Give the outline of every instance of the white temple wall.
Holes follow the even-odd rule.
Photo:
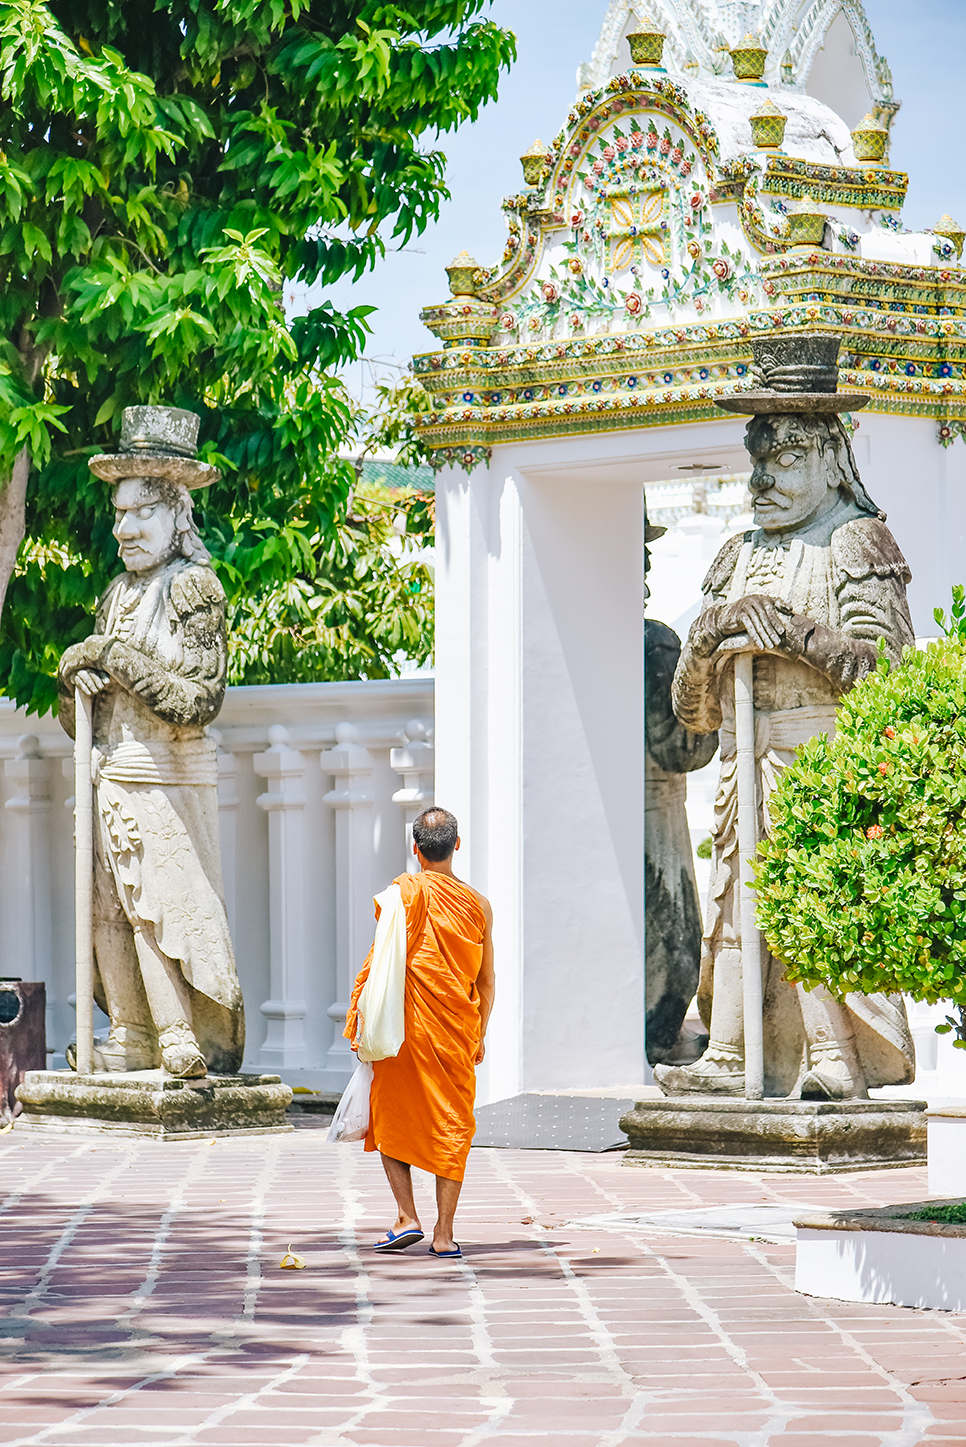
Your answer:
[[[437,800],[457,813],[470,852],[465,873],[494,903],[498,990],[486,1061],[480,1073],[481,1102],[528,1090],[625,1086],[645,1082],[643,1003],[643,490],[644,482],[673,475],[676,465],[707,459],[736,470],[746,460],[739,426],[723,421],[497,447],[488,469],[445,469],[437,482]]]
[[[936,419],[921,419],[862,412],[853,442],[857,465],[871,496],[888,515],[888,523],[914,575],[909,595],[915,633],[920,637],[936,634],[933,610],[938,605],[948,614],[952,585],[966,582],[966,445],[958,439],[946,449],[938,443]]]
[[[230,688],[215,731],[219,740],[219,799],[225,895],[248,1021],[245,1069],[277,1071],[290,1083],[330,1090],[342,1089],[355,1062],[341,1036],[349,989],[373,938],[373,894],[407,868],[407,823],[432,797],[433,679],[420,677],[387,681]],[[0,817],[0,974],[46,981],[48,1050],[55,1065],[64,1066],[63,1050],[73,1035],[73,843],[71,743],[55,719],[30,717],[0,699],[0,757],[4,802]]]

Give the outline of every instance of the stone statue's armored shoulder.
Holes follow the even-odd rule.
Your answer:
[[[670,688],[681,650],[681,642],[674,630],[660,621],[645,618],[645,637],[646,689],[648,708],[652,707],[659,697],[670,699]]]
[[[713,595],[724,590],[735,568],[741,548],[745,541],[751,537],[751,532],[735,535],[726,542],[717,555],[702,584],[702,592],[706,595]]]
[[[206,564],[192,563],[178,570],[172,581],[170,592],[172,605],[179,616],[183,618],[200,611],[214,608],[223,609],[226,602],[224,590],[214,570]]]
[[[895,578],[905,586],[911,581],[911,571],[890,530],[879,518],[868,516],[848,521],[834,531],[829,542],[834,571],[855,580],[872,577]]]
[[[655,654],[659,651],[666,652],[672,656],[671,669],[676,665],[676,661],[681,649],[681,640],[675,631],[664,623],[654,619],[645,618],[645,641],[648,654]]]
[[[112,580],[97,604],[95,618],[95,632],[100,633],[106,632],[106,624],[114,596],[117,591],[125,582],[129,575],[123,571]]]

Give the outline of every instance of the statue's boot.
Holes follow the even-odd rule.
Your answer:
[[[153,1069],[157,1062],[157,1049],[151,1036],[140,1027],[121,1024],[113,1024],[107,1041],[93,1047],[93,1068],[96,1073],[125,1072]],[[66,1047],[65,1055],[69,1069],[77,1071],[76,1044],[72,1042]]]
[[[161,1031],[158,1038],[164,1068],[169,1074],[182,1078],[193,1078],[204,1077],[207,1073],[207,1064],[201,1052],[193,1032],[187,1022],[179,1022]]]
[[[94,1046],[94,1071],[113,1072],[126,1072],[152,1069],[156,1066],[157,1050],[153,1038],[143,1029],[137,1026],[120,1023],[112,1023],[108,1039],[102,1044]]]
[[[800,1094],[802,1099],[835,1100],[868,1099],[868,1093],[863,1075],[852,1041],[844,1041],[809,1047],[810,1067],[801,1081]]]
[[[823,986],[810,991],[797,988],[806,1035],[808,1052],[808,1067],[802,1078],[799,1093],[802,1099],[848,1100],[868,1098],[865,1077],[856,1049],[851,1018],[846,1006],[832,997]]]
[[[655,1065],[654,1077],[665,1095],[691,1094],[724,1094],[743,1097],[745,1089],[744,1064],[741,1054],[728,1048],[710,1046],[700,1060],[688,1066]]]

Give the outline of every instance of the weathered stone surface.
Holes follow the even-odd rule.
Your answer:
[[[624,1164],[809,1173],[813,1174],[894,1167],[901,1164],[921,1164],[926,1158],[926,1102],[916,1101],[828,1101],[723,1099],[716,1097],[672,1099],[639,1102],[619,1122],[631,1143]]]
[[[279,1133],[293,1130],[284,1115],[293,1093],[276,1075],[210,1075],[198,1080],[180,1080],[160,1070],[77,1075],[69,1071],[29,1071],[16,1093],[24,1108],[16,1123],[16,1130],[65,1131],[83,1135],[110,1134],[171,1140],[227,1135]]]

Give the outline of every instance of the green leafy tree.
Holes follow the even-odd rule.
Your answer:
[[[263,589],[254,600],[240,601],[230,613],[230,682],[246,684],[391,677],[405,661],[422,667],[433,659],[433,572],[423,553],[433,540],[434,496],[411,488],[398,489],[363,481],[352,488],[347,509],[330,530],[309,540],[315,568]]]
[[[366,337],[366,306],[340,314],[325,300],[289,324],[280,305],[285,281],[327,285],[348,274],[360,278],[390,244],[401,245],[436,217],[445,194],[443,154],[420,146],[424,133],[450,131],[495,96],[500,70],[513,60],[513,37],[482,17],[489,0],[415,0],[403,6],[368,0],[114,0],[15,0],[0,7],[0,607],[6,594],[0,642],[0,689],[36,711],[53,705],[56,661],[65,646],[88,632],[90,608],[117,567],[107,490],[86,468],[90,454],[113,449],[120,411],[131,403],[164,401],[202,412],[202,456],[222,467],[224,478],[200,499],[202,524],[235,614],[327,566],[351,570],[344,533],[332,532],[353,481],[352,468],[332,459],[353,428],[352,406],[332,372],[358,355]]]
[[[759,846],[756,876],[758,921],[771,951],[787,964],[786,978],[810,985],[822,984],[841,999],[846,993],[905,992],[918,1001],[953,1001],[958,1011],[941,1029],[956,1029],[958,1045],[966,1046],[966,606],[963,588],[956,588],[951,622],[936,614],[946,634],[923,651],[907,648],[899,665],[891,669],[883,655],[876,671],[852,690],[841,704],[834,740],[819,736],[806,743],[783,774],[771,801],[772,835]]]

